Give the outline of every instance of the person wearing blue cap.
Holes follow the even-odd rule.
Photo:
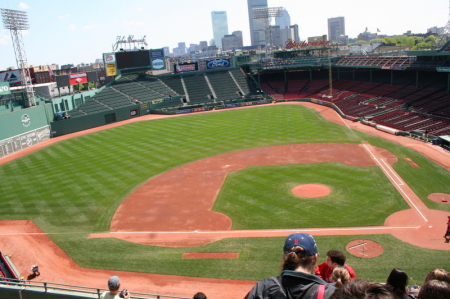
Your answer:
[[[295,233],[287,237],[285,242],[282,268],[283,270],[280,276],[269,277],[258,282],[246,296],[245,299],[328,299],[334,293],[335,289],[333,285],[326,282],[314,274],[314,268],[317,263],[318,257],[318,251],[315,240],[311,235],[304,233]]]
[[[111,276],[108,280],[108,287],[109,291],[104,292],[100,297],[100,299],[131,299],[129,292],[125,289],[121,291],[119,290],[120,288],[120,280],[118,276]]]

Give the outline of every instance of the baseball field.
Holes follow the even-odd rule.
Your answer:
[[[60,248],[82,268],[238,280],[258,280],[278,273],[284,237],[291,232],[312,229],[383,227],[390,216],[400,211],[413,210],[405,224],[411,230],[405,234],[425,234],[422,230],[412,231],[411,221],[422,221],[419,207],[415,212],[380,166],[372,162],[360,163],[349,161],[360,151],[364,153],[363,142],[390,154],[393,170],[429,210],[450,213],[450,205],[445,201],[428,200],[430,194],[450,194],[450,172],[412,149],[326,120],[318,112],[300,105],[269,105],[258,107],[175,117],[132,123],[61,141],[0,166],[1,220],[31,220]],[[223,183],[214,195],[213,206],[207,211],[183,209],[185,221],[166,230],[157,229],[161,223],[178,223],[173,211],[150,196],[140,196],[146,211],[140,211],[141,203],[128,202],[128,211],[120,206],[145,183],[156,179],[145,188],[159,190],[177,189],[177,183],[196,174],[195,168],[161,184],[164,174],[200,161],[233,154],[226,166],[231,166],[244,152],[248,160],[277,146],[314,144],[314,149],[298,146],[295,154],[303,159],[300,163],[254,163],[226,171]],[[419,285],[431,268],[450,268],[450,248],[414,245],[400,238],[403,229],[397,225],[395,233],[370,233],[362,229],[360,233],[315,235],[322,261],[328,249],[345,249],[348,243],[355,240],[370,240],[381,244],[384,252],[376,257],[368,258],[347,253],[347,261],[361,278],[383,282],[393,267],[403,268]],[[244,237],[217,237],[194,246],[173,232],[202,233],[189,223],[211,212],[228,219],[230,225],[223,230],[248,232]],[[152,242],[135,242],[131,239],[117,238],[112,232],[124,232],[152,238],[152,233],[165,234],[171,238],[170,247],[148,245]],[[328,187],[332,191],[327,195],[315,198],[296,197],[291,191],[297,185],[314,184]],[[189,253],[236,253],[236,258],[207,258],[185,259],[182,254]],[[443,243],[446,217],[439,228],[433,223],[433,232],[425,236],[429,242]],[[186,206],[200,204],[190,200],[192,196],[183,196],[183,190],[193,189],[200,195],[203,187],[194,182],[178,193],[178,199]],[[145,223],[134,231],[121,229],[120,222]],[[279,237],[263,236],[256,232],[276,230]],[[209,233],[214,232],[214,217],[209,217]],[[283,147],[284,151],[277,152],[280,157],[288,156],[289,148]],[[211,171],[202,180],[213,180],[216,172]],[[345,162],[332,158],[338,152],[345,157]],[[96,234],[109,234],[98,239]],[[19,263],[20,255],[12,256]],[[356,149],[346,151],[342,146]]]

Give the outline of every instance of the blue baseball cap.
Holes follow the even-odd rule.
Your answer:
[[[286,239],[284,247],[284,253],[286,253],[293,247],[302,247],[305,251],[306,255],[311,256],[319,253],[314,239],[311,235],[304,233],[295,233],[290,235],[286,238]]]

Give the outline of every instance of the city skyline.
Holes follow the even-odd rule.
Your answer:
[[[30,28],[23,36],[24,44],[29,64],[42,65],[55,63],[59,65],[71,63],[76,64],[93,62],[105,52],[110,52],[117,36],[134,35],[136,39],[146,36],[148,44],[147,48],[160,48],[168,46],[172,50],[181,41],[187,45],[213,39],[211,11],[227,11],[229,32],[242,31],[245,46],[251,45],[247,1],[240,0],[230,0],[223,3],[211,2],[168,0],[160,3],[152,1],[134,0],[126,2],[97,1],[93,2],[81,1],[76,3],[68,2],[62,5],[56,0],[39,1],[35,0],[25,1],[8,0],[1,3],[0,8],[22,10],[28,13]],[[304,40],[311,36],[320,36],[328,33],[327,19],[339,16],[345,17],[346,35],[353,39],[367,27],[369,31],[376,32],[379,28],[383,35],[400,35],[409,30],[413,33],[426,33],[427,29],[435,26],[444,27],[448,20],[448,2],[440,0],[420,1],[413,6],[406,0],[391,1],[381,0],[371,7],[359,1],[349,0],[343,4],[335,3],[330,0],[320,0],[312,5],[306,5],[302,2],[294,0],[268,0],[268,7],[283,7],[289,12],[292,24],[298,24],[300,38]],[[9,30],[4,29],[3,24],[0,28],[0,70],[16,66],[14,51]]]
[[[229,34],[228,28],[227,13],[226,11],[212,11],[211,14],[213,34],[214,42],[217,47],[222,48],[222,39],[224,36]]]

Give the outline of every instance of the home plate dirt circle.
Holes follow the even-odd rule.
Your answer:
[[[382,245],[374,241],[363,239],[360,239],[349,242],[346,246],[346,250],[351,254],[357,257],[366,258],[371,258],[376,257],[382,254],[383,253],[383,249]]]
[[[299,185],[295,187],[291,190],[293,194],[300,197],[313,198],[322,197],[327,195],[330,194],[331,190],[329,187],[323,185],[317,184],[302,184],[304,185]]]

